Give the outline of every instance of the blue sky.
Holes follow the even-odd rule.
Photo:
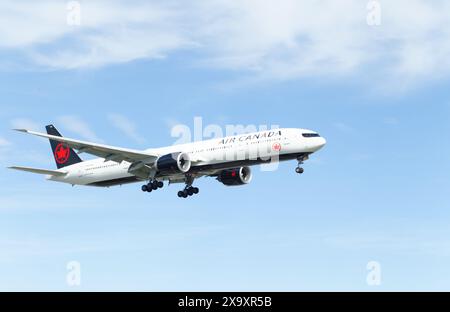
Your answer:
[[[450,290],[450,208],[448,196],[450,91],[450,45],[448,4],[442,1],[381,1],[381,24],[372,28],[366,24],[366,2],[347,0],[340,5],[325,0],[321,6],[297,1],[279,1],[258,6],[254,1],[235,2],[229,1],[159,2],[81,2],[81,25],[66,25],[66,1],[19,3],[6,1],[0,5],[5,25],[0,31],[0,165],[0,290],[364,290]],[[329,143],[305,164],[305,175],[294,174],[295,162],[282,163],[276,172],[263,172],[256,167],[251,185],[229,189],[212,179],[197,180],[202,193],[183,201],[176,196],[179,184],[155,193],[141,193],[139,184],[107,189],[75,187],[45,181],[41,176],[6,170],[9,165],[25,165],[54,169],[48,141],[9,131],[17,126],[41,129],[51,122],[66,136],[139,149],[173,144],[171,126],[182,123],[192,127],[195,116],[202,117],[204,125],[275,125],[316,129]],[[81,264],[81,287],[69,287],[66,283],[66,264],[73,259]],[[381,266],[381,286],[368,286],[366,264],[377,260]]]

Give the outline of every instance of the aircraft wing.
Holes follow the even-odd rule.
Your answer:
[[[27,167],[13,166],[8,168],[11,169],[29,172],[33,173],[40,174],[55,176],[63,176],[67,174],[67,172],[52,170],[42,169]]]
[[[14,130],[26,133],[56,141],[61,142],[74,149],[78,150],[79,154],[83,152],[94,155],[98,157],[105,158],[106,161],[113,161],[118,162],[127,161],[133,163],[153,164],[157,160],[158,156],[142,151],[117,147],[94,143],[62,137],[42,133],[23,129],[14,129]]]

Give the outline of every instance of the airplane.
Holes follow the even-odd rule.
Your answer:
[[[46,175],[47,180],[66,183],[73,185],[108,187],[136,182],[145,182],[140,189],[144,192],[151,192],[163,187],[166,180],[169,184],[184,183],[186,187],[178,192],[178,197],[185,198],[199,193],[199,189],[193,186],[194,180],[203,177],[213,177],[226,186],[236,186],[248,184],[252,179],[252,174],[250,166],[297,159],[298,165],[295,170],[299,174],[304,172],[302,164],[313,153],[319,150],[326,144],[326,140],[313,130],[290,128],[275,129],[232,136],[227,137],[165,147],[139,150],[117,147],[89,142],[63,137],[53,125],[47,125],[46,130],[47,134],[23,129],[14,130],[49,139],[57,170],[53,170],[16,166],[8,167],[12,169]],[[80,153],[86,153],[99,157],[95,159],[83,161],[80,157]]]

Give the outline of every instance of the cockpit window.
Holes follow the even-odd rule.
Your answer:
[[[317,133],[302,133],[303,137],[308,138],[315,137],[319,137],[321,136]]]

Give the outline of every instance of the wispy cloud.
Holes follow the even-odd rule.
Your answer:
[[[30,119],[24,118],[17,118],[10,121],[13,128],[18,129],[24,129],[36,131],[42,130],[42,126]]]
[[[89,252],[116,251],[140,251],[149,250],[165,246],[169,243],[177,244],[182,243],[188,238],[204,237],[216,233],[221,233],[225,228],[220,225],[209,225],[200,227],[183,227],[175,231],[168,233],[158,228],[150,231],[143,231],[132,228],[123,229],[119,232],[107,233],[103,231],[91,231],[88,233],[80,234],[80,239],[73,239],[73,237],[44,236],[42,235],[31,238],[27,234],[16,235],[14,239],[6,238],[4,234],[0,238],[0,248],[9,252],[0,254],[0,262],[5,261],[13,261],[25,257],[36,257]],[[128,237],[133,237],[132,241]]]
[[[363,231],[357,236],[337,234],[322,238],[325,243],[335,247],[356,250],[368,249],[411,254],[411,253],[430,254],[436,256],[441,256],[450,257],[450,241],[446,238],[449,236],[443,235],[446,231],[437,227],[433,229],[429,229],[425,234],[423,230],[408,231],[408,235],[405,235],[405,232],[399,232],[393,231],[389,234],[373,232],[374,233],[363,233]]]
[[[4,160],[7,156],[10,151],[10,146],[11,148],[12,143],[5,139],[1,137],[0,138],[0,160]]]
[[[103,142],[95,133],[90,127],[87,123],[80,119],[80,117],[67,115],[65,116],[58,117],[58,123],[64,128],[76,134],[81,136],[81,137],[90,141],[99,142]]]
[[[399,124],[399,120],[395,117],[389,116],[390,117],[386,117],[383,119],[383,123],[389,125],[393,125],[391,126],[397,125]]]
[[[182,48],[189,45],[189,39],[184,35],[180,24],[176,22],[179,10],[173,10],[155,2],[140,1],[132,3],[125,1],[106,1],[102,0],[81,2],[81,24],[78,26],[67,24],[67,17],[75,12],[68,12],[64,1],[48,0],[39,2],[31,1],[18,2],[5,0],[0,5],[0,47],[25,51],[24,56],[37,65],[59,69],[67,69],[102,66],[114,63],[121,63],[139,59],[164,57],[168,51]]]
[[[172,117],[167,117],[163,119],[163,120],[165,124],[169,130],[170,132],[172,129],[172,128],[178,125],[182,124],[180,121]]]
[[[0,148],[2,148],[7,147],[11,145],[11,143],[5,139],[1,137],[0,138]]]
[[[28,148],[21,148],[18,144],[16,148],[12,148],[15,144],[4,138],[0,137],[0,159],[11,164],[19,164],[24,163],[30,166],[30,164],[44,166],[49,164],[49,159],[48,155],[36,150],[32,147],[28,146]],[[32,121],[28,119],[15,119],[10,121],[13,128],[33,130],[42,131],[38,125]],[[49,141],[43,138],[37,138],[43,141]],[[1,206],[1,200],[0,203]]]
[[[334,122],[334,127],[339,131],[345,133],[353,133],[355,131],[353,127],[343,122],[336,122],[335,124]]]
[[[161,58],[181,49],[189,49],[197,51],[194,63],[230,70],[240,70],[260,79],[287,79],[316,76],[337,77],[344,75],[358,75],[363,78],[369,70],[373,79],[384,77],[379,81],[396,80],[398,88],[425,79],[444,77],[450,75],[450,14],[450,5],[449,1],[403,0],[381,2],[381,26],[371,26],[367,24],[367,1],[349,0],[298,1],[293,0],[263,1],[256,0],[236,1],[211,0],[154,2],[140,1],[98,1],[81,2],[81,26],[69,26],[66,21],[68,12],[63,4],[58,0],[36,1],[6,1],[0,3],[0,45],[4,50],[20,52],[24,58],[36,65],[58,69],[89,68],[142,59]]]
[[[145,138],[142,137],[136,127],[135,124],[126,117],[120,114],[112,113],[108,115],[108,118],[113,125],[121,131],[128,137],[133,140],[137,143],[142,144],[146,142]]]

